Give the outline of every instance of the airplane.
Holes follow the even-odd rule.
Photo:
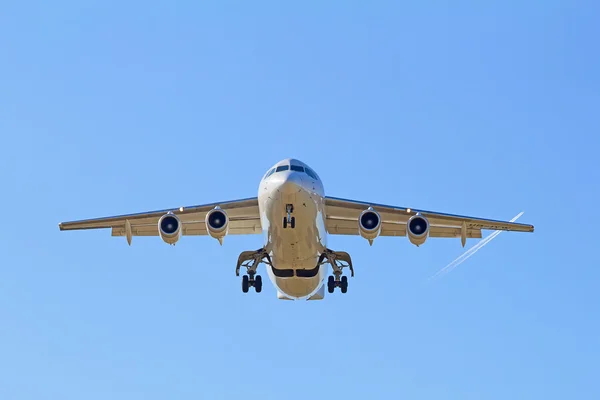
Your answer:
[[[133,236],[159,236],[167,244],[174,245],[184,236],[210,236],[222,243],[227,235],[263,234],[263,247],[256,250],[243,251],[238,258],[235,272],[238,277],[242,267],[246,272],[242,277],[242,291],[247,294],[252,286],[257,293],[262,292],[262,277],[256,272],[260,263],[265,264],[268,277],[276,289],[278,300],[322,300],[325,296],[325,286],[330,294],[338,287],[342,294],[348,291],[348,276],[343,272],[347,267],[352,278],[355,272],[349,252],[333,250],[327,247],[327,235],[359,235],[371,244],[380,236],[406,236],[413,245],[422,246],[428,238],[460,238],[463,248],[467,238],[482,238],[482,230],[499,230],[525,232],[533,232],[535,227],[526,224],[470,217],[326,196],[322,180],[308,165],[297,159],[287,158],[273,165],[261,179],[256,197],[186,207],[59,223],[60,231],[111,228],[112,236],[125,237],[130,246]]]

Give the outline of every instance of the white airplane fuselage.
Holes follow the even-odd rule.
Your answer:
[[[272,266],[266,265],[268,276],[278,291],[278,297],[291,299],[312,298],[319,299],[323,297],[325,279],[328,275],[327,264],[317,268],[319,257],[327,245],[327,235],[325,223],[324,187],[318,176],[314,179],[306,173],[288,169],[272,173],[261,180],[258,193],[258,202],[265,248],[271,257]],[[308,167],[303,162],[288,159],[280,162],[273,167],[294,165]],[[287,209],[288,204],[294,206],[291,215],[295,221],[294,226],[287,221],[288,216]]]

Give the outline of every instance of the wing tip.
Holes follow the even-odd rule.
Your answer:
[[[60,231],[66,231],[71,230],[73,229],[69,227],[69,223],[61,222],[58,225]]]
[[[516,231],[532,233],[536,230],[535,229],[533,225],[525,224],[516,224],[517,229],[507,229],[510,230],[516,230]]]

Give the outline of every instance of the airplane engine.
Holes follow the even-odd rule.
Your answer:
[[[407,225],[407,235],[411,243],[417,246],[422,245],[426,240],[428,236],[429,230],[429,223],[427,219],[419,213],[417,213],[408,220]]]
[[[166,243],[173,245],[178,241],[181,236],[181,221],[176,215],[170,212],[161,217],[158,222],[158,228],[161,239]]]
[[[210,236],[216,239],[218,239],[221,244],[223,239],[228,233],[228,226],[229,220],[226,212],[217,206],[206,214],[205,221],[206,228]]]
[[[368,240],[371,245],[374,239],[378,237],[381,231],[381,219],[379,214],[371,207],[361,213],[359,217],[359,232],[362,237]]]

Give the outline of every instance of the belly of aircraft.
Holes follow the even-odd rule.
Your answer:
[[[268,205],[269,232],[270,250],[273,268],[268,266],[269,276],[275,286],[284,294],[294,298],[300,298],[308,296],[315,292],[324,282],[325,267],[317,268],[319,257],[324,248],[324,232],[320,229],[318,220],[323,215],[319,212],[317,200],[305,191],[300,191],[293,194],[282,194],[276,198],[271,198]],[[292,229],[289,223],[285,229],[283,220],[286,215],[286,204],[294,204],[294,209],[292,215],[295,219],[295,225]]]

